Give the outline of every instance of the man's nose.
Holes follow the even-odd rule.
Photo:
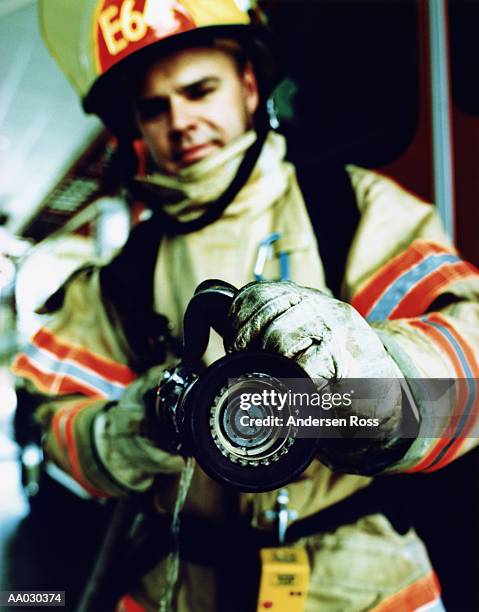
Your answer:
[[[194,118],[191,106],[188,101],[180,98],[181,99],[174,99],[170,101],[170,127],[173,132],[182,132],[191,128],[194,124]]]

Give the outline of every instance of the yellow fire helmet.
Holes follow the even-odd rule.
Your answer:
[[[82,99],[85,112],[97,114],[114,133],[131,134],[133,127],[125,87],[125,70],[135,70],[138,61],[144,63],[176,48],[219,37],[237,40],[254,64],[263,97],[269,94],[277,79],[270,49],[271,41],[263,17],[258,8],[251,9],[249,0],[39,0],[39,11],[42,34],[49,51]]]

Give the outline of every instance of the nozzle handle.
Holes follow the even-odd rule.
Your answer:
[[[238,291],[236,287],[224,281],[216,279],[209,279],[204,281],[196,288],[194,296],[190,301],[186,310],[183,321],[183,335],[184,341],[182,362],[192,368],[198,364],[207,348],[210,334],[210,327],[223,337],[227,330],[227,316],[234,298]]]

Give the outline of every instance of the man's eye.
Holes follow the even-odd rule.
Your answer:
[[[189,93],[189,98],[192,100],[198,100],[206,96],[215,91],[215,89],[212,85],[208,87],[203,87],[191,90]]]
[[[139,121],[147,121],[155,118],[159,116],[164,113],[167,109],[167,104],[164,100],[152,99],[151,100],[145,99],[138,102],[136,106],[136,111]]]

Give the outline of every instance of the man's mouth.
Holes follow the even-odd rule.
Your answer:
[[[217,150],[217,145],[211,142],[193,146],[181,149],[177,154],[177,159],[181,164],[188,165],[200,160],[208,156]]]

